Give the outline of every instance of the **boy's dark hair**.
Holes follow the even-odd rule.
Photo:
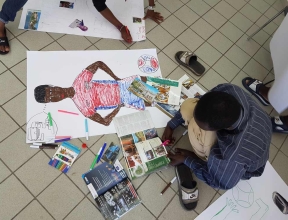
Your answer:
[[[46,88],[50,86],[46,85],[39,85],[41,86],[37,86],[34,90],[34,96],[36,101],[40,103],[45,103],[46,89]]]
[[[228,128],[236,122],[240,115],[241,111],[241,106],[237,99],[231,95],[227,93],[218,91],[213,91],[207,93],[201,97],[196,106],[194,111],[194,115],[197,121],[204,122],[202,123],[207,123],[210,128],[214,130],[218,130]]]

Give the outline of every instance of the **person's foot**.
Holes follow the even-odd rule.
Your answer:
[[[0,38],[8,37],[6,35],[5,27],[5,24],[0,21]],[[10,49],[9,46],[6,46],[0,45],[0,51],[3,52],[9,52]]]
[[[122,28],[121,33],[121,35],[124,41],[128,43],[132,43],[132,37],[128,28],[127,27],[123,27],[125,28]]]

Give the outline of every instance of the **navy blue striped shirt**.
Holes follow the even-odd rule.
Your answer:
[[[207,162],[197,158],[187,157],[184,163],[191,168],[197,177],[205,182],[212,187],[223,189],[229,189],[233,187],[238,183],[240,179],[249,179],[253,177],[261,176],[264,170],[267,161],[269,157],[269,148],[271,140],[272,130],[272,126],[270,118],[254,100],[245,92],[240,87],[230,84],[221,84],[211,90],[212,91],[220,91],[225,92],[235,97],[243,107],[243,116],[238,125],[234,130],[224,130],[217,131],[217,142],[211,149],[209,157]],[[168,122],[168,126],[174,129],[184,122],[179,111],[172,120]]]

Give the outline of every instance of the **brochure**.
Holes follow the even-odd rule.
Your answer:
[[[116,145],[115,146],[113,142],[112,142],[108,148],[105,152],[102,157],[102,161],[103,160],[109,163],[110,164],[114,164],[115,161],[120,151],[120,147]]]
[[[167,166],[170,161],[167,157],[167,152],[165,146],[162,146],[162,140],[158,137],[157,132],[153,124],[149,111],[148,110],[139,112],[123,116],[117,117],[113,119],[116,130],[121,142],[123,154],[125,158],[128,168],[131,179],[135,179],[142,176],[149,174]]]
[[[184,75],[178,80],[182,85],[180,99],[180,105],[172,105],[160,103],[156,103],[155,106],[156,107],[166,114],[170,117],[173,118],[177,112],[180,108],[181,104],[188,98],[194,98],[205,94],[205,91],[200,88],[197,84],[195,84],[193,80],[186,75]]]
[[[103,163],[87,173],[82,176],[88,188],[96,202],[99,209],[104,218],[108,220],[115,220],[119,218],[132,209],[141,202],[141,201],[134,188],[132,184],[128,178],[123,168],[118,160],[116,160],[114,166],[106,162]]]

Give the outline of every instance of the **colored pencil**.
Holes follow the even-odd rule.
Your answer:
[[[63,110],[58,110],[58,112],[70,114],[75,115],[80,115],[77,113],[71,112]]]
[[[71,138],[67,138],[63,139],[55,140],[55,143],[67,141],[71,140]]]
[[[88,121],[86,117],[85,120],[85,128],[86,140],[89,140],[88,125]]]
[[[99,162],[102,157],[107,144],[106,141],[101,149],[99,156],[98,156],[96,164]]]

